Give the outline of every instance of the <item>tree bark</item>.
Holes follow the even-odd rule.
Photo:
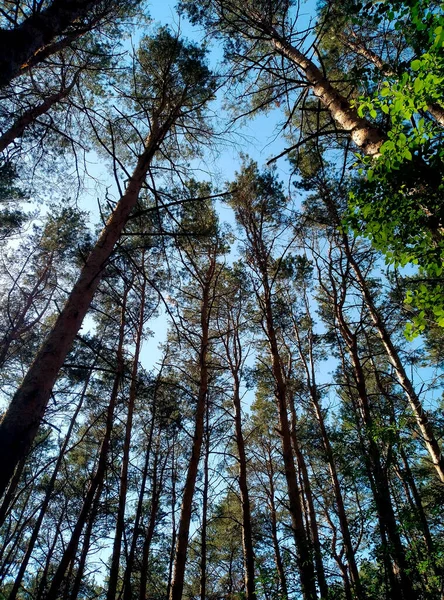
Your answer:
[[[29,451],[43,416],[59,371],[81,326],[102,276],[106,264],[137,200],[148,170],[155,153],[173,121],[167,119],[161,127],[154,125],[146,144],[144,152],[140,155],[135,169],[124,194],[117,205],[89,256],[71,293],[55,324],[24,378],[0,424],[0,455],[4,457],[0,470],[0,495],[2,495],[20,460]]]

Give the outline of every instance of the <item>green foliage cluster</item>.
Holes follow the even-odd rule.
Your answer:
[[[368,237],[377,249],[383,252],[387,263],[397,267],[416,266],[420,285],[414,283],[404,301],[417,311],[412,323],[407,325],[406,334],[410,339],[425,330],[429,319],[444,327],[444,288],[442,277],[444,256],[443,215],[442,199],[444,188],[444,147],[442,143],[442,127],[434,120],[427,117],[427,113],[442,110],[442,88],[444,80],[444,5],[439,8],[426,14],[430,29],[428,51],[413,59],[405,72],[398,78],[394,75],[382,82],[372,97],[361,97],[356,103],[360,117],[368,117],[390,125],[380,150],[380,154],[376,159],[369,157],[359,158],[358,178],[354,190],[350,192],[349,212],[346,222],[353,230]],[[418,5],[408,7],[414,27],[423,35],[425,27]]]

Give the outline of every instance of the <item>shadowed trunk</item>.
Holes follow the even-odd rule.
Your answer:
[[[7,85],[12,79],[18,75],[29,60],[55,38],[62,35],[64,31],[78,19],[86,16],[93,7],[101,5],[112,4],[110,0],[106,3],[101,0],[53,0],[47,8],[40,11],[36,10],[18,26],[12,30],[0,29],[0,87]]]

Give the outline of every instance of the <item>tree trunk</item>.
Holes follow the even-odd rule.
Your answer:
[[[203,286],[203,293],[201,305],[200,323],[201,331],[201,340],[199,358],[200,378],[195,417],[195,426],[191,454],[183,494],[177,539],[174,567],[170,593],[170,600],[181,600],[183,591],[186,560],[193,499],[203,439],[204,421],[207,402],[208,386],[208,370],[207,359],[209,339],[210,293],[210,288],[215,270],[215,258],[211,257],[210,262]]]
[[[105,266],[137,200],[147,172],[157,148],[172,124],[167,120],[162,127],[153,125],[153,129],[147,141],[145,149],[138,159],[137,165],[124,193],[90,254],[68,299],[48,337],[36,357],[4,416],[0,424],[0,455],[4,458],[0,470],[0,495],[2,495],[20,460],[29,451],[43,416],[59,371],[81,326],[100,281]]]
[[[256,600],[255,581],[255,566],[253,542],[250,501],[247,478],[247,462],[244,437],[242,429],[242,414],[240,388],[240,371],[243,363],[242,352],[242,345],[239,333],[242,305],[238,306],[235,317],[231,306],[228,307],[229,315],[223,326],[228,333],[223,339],[227,360],[233,380],[232,403],[233,403],[235,435],[239,461],[239,484],[242,518],[242,541],[244,566],[245,600]]]
[[[239,486],[241,502],[242,518],[242,538],[244,566],[245,595],[247,600],[256,600],[255,581],[254,556],[250,502],[247,479],[247,466],[244,437],[242,430],[242,418],[240,396],[240,384],[238,374],[234,373],[233,395],[233,402],[235,426],[235,432],[239,458]]]
[[[360,429],[359,418],[364,426],[364,434],[367,441],[367,448],[363,448],[364,456],[369,474],[382,535],[387,534],[388,540],[387,551],[395,566],[395,570],[399,577],[399,591],[403,600],[413,600],[416,596],[413,590],[409,567],[407,562],[404,548],[401,541],[391,500],[387,472],[383,467],[380,452],[373,433],[374,427],[366,385],[364,372],[359,355],[357,338],[348,325],[342,311],[344,289],[339,300],[334,280],[331,271],[333,264],[329,263],[329,275],[333,295],[332,299],[337,326],[346,345],[353,370],[354,380],[357,393],[357,425]],[[344,287],[345,282],[341,282]]]
[[[209,481],[209,469],[210,442],[209,419],[209,411],[207,407],[206,416],[205,447],[204,453],[203,470],[204,479],[203,483],[202,506],[202,518],[201,541],[200,574],[200,600],[207,600],[206,596],[207,584],[207,521],[208,503]]]
[[[318,584],[321,596],[321,600],[327,600],[328,596],[328,590],[323,563],[321,546],[320,541],[313,496],[309,477],[305,460],[298,441],[296,432],[297,422],[297,417],[293,399],[289,401],[291,416],[291,434],[293,449],[296,457],[297,463],[301,473],[305,497],[307,502],[309,525],[314,554]]]
[[[274,27],[263,23],[263,31],[269,35],[271,44],[279,54],[291,61],[303,71],[314,94],[328,110],[332,117],[341,128],[349,133],[352,140],[367,156],[378,156],[380,148],[386,138],[384,134],[373,124],[358,115],[357,109],[350,106],[350,102],[336,90],[318,67],[301,52],[280,35]]]
[[[143,250],[141,264],[140,268],[143,275],[140,299],[139,314],[139,318],[137,326],[135,348],[132,367],[131,380],[127,410],[127,414],[120,481],[119,500],[118,505],[116,527],[114,535],[113,548],[111,563],[108,581],[107,600],[115,600],[117,588],[118,580],[122,538],[125,522],[125,511],[127,495],[128,479],[128,472],[130,456],[130,451],[133,417],[135,403],[137,392],[137,379],[140,353],[142,345],[146,295],[145,260],[145,250]]]
[[[85,533],[76,574],[70,595],[70,600],[77,600],[83,580],[84,571],[87,557],[89,551],[91,540],[92,531],[98,512],[100,500],[104,485],[104,479],[98,485],[86,527]]]
[[[274,474],[271,453],[269,453],[269,466],[267,470],[269,478],[268,495],[268,499],[271,522],[271,531],[275,562],[278,574],[281,591],[280,597],[287,599],[288,597],[288,588],[279,542],[277,527],[277,520],[275,500],[275,491],[273,478]]]
[[[132,576],[139,532],[142,516],[144,499],[149,463],[151,457],[156,411],[157,391],[159,386],[162,369],[161,369],[156,380],[152,406],[152,413],[147,445],[145,455],[145,459],[140,490],[134,523],[133,534],[131,542],[130,551],[126,563],[126,567],[124,575],[123,591],[123,600],[132,600]]]
[[[142,555],[140,581],[139,600],[146,600],[147,596],[148,571],[149,563],[149,554],[152,540],[154,535],[157,519],[158,512],[160,505],[160,499],[163,487],[163,482],[164,472],[167,461],[167,456],[165,456],[161,470],[158,476],[158,466],[160,455],[160,438],[158,438],[155,453],[153,471],[150,516],[142,551]]]
[[[12,30],[0,29],[0,87],[4,87],[15,77],[20,74],[21,70],[33,56],[55,38],[63,34],[66,28],[73,24],[76,20],[87,15],[93,7],[100,4],[101,0],[52,0],[51,4],[43,10],[36,10],[18,26]]]
[[[48,552],[46,555],[46,561],[38,587],[37,592],[35,596],[36,600],[41,600],[46,597],[45,591],[48,579],[48,575],[54,553],[58,539],[61,535],[61,528],[66,515],[66,511],[60,511],[60,514],[51,546],[48,550]]]
[[[57,600],[60,588],[65,576],[66,570],[76,554],[80,538],[95,498],[97,490],[102,484],[105,476],[109,449],[114,419],[114,414],[123,373],[124,367],[123,351],[124,339],[127,296],[129,292],[129,288],[125,288],[122,301],[121,316],[118,347],[117,350],[117,359],[116,372],[114,380],[109,404],[107,410],[106,424],[104,437],[101,444],[96,470],[91,480],[80,512],[68,543],[65,548],[55,573],[52,579],[51,585],[45,597],[45,600]]]
[[[273,376],[276,384],[275,393],[279,417],[279,431],[281,438],[283,460],[288,491],[289,509],[291,515],[293,534],[295,542],[297,555],[297,563],[300,577],[303,600],[316,600],[317,596],[315,581],[315,570],[313,562],[311,545],[304,526],[301,491],[298,487],[296,470],[293,455],[290,428],[287,411],[287,390],[283,374],[274,324],[271,301],[271,295],[266,271],[262,270],[262,282],[264,294],[263,302],[264,306],[264,315],[271,358]]]
[[[77,77],[75,77],[70,85],[66,86],[56,93],[49,96],[40,104],[24,112],[0,137],[0,153],[11,143],[16,139],[22,136],[26,128],[30,125],[35,122],[38,117],[46,113],[56,104],[60,102],[67,97],[74,86],[77,79]]]
[[[29,560],[33,551],[45,514],[53,493],[54,487],[59,471],[60,467],[65,456],[76,421],[84,400],[91,376],[93,367],[91,367],[84,385],[80,400],[72,417],[62,446],[51,477],[47,485],[44,499],[42,504],[30,538],[27,544],[26,551],[13,585],[12,589],[7,600],[15,600],[28,565]]]
[[[293,327],[298,346],[299,357],[304,369],[311,402],[319,427],[324,451],[328,466],[336,504],[336,508],[351,579],[356,598],[360,600],[364,599],[365,595],[361,585],[359,573],[357,566],[346,512],[333,451],[328,434],[322,409],[320,403],[320,397],[316,380],[316,367],[313,353],[314,347],[314,338],[311,323],[311,314],[309,301],[304,288],[304,301],[306,313],[309,318],[310,325],[307,333],[308,353],[304,350],[297,321],[293,318]]]

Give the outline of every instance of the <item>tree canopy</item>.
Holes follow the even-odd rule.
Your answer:
[[[432,0],[321,0],[316,6],[288,0],[180,0],[170,23],[155,22],[158,7],[141,0],[0,1],[0,389],[0,600],[381,600],[442,600],[444,585],[443,523],[444,491],[442,342],[444,322],[444,149],[444,6]],[[275,155],[265,160],[249,141],[256,127],[256,142],[266,148],[265,128],[273,129]]]

